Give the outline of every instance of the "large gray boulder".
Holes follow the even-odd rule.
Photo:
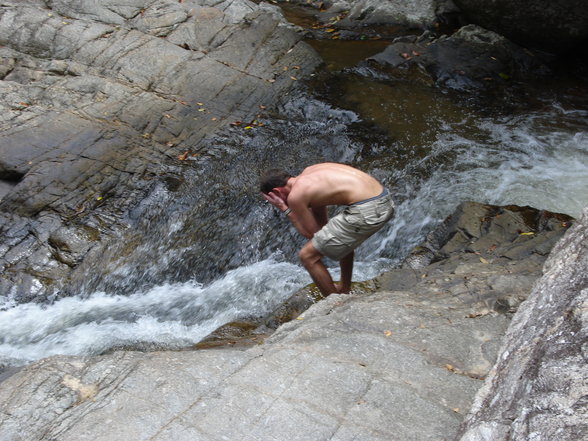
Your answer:
[[[456,5],[463,11],[471,22],[499,33],[524,46],[559,52],[568,51],[588,38],[588,2],[581,0],[561,0],[557,1],[547,0],[455,0]]]
[[[460,432],[459,441],[524,441],[528,440],[545,441],[575,441],[588,439],[588,287],[588,208],[582,217],[555,247],[545,265],[545,274],[536,285],[531,295],[518,311],[509,328],[497,363],[493,368],[478,396]]]
[[[22,301],[41,300],[60,291],[62,284],[88,255],[125,230],[147,211],[138,204],[159,190],[159,202],[182,178],[183,159],[201,153],[201,140],[239,120],[250,121],[259,111],[259,105],[270,105],[297,83],[283,67],[297,65],[296,75],[301,79],[321,61],[291,25],[287,24],[276,7],[255,4],[247,0],[221,1],[199,0],[109,0],[97,2],[89,0],[7,0],[0,5],[0,120],[3,126],[0,135],[0,293]]]

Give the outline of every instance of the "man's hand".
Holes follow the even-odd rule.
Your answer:
[[[267,201],[275,207],[282,211],[286,210],[288,207],[280,196],[273,192],[271,192],[267,194],[266,193],[262,193],[262,195],[266,201]]]

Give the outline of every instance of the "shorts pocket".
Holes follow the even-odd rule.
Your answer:
[[[394,212],[394,207],[392,202],[389,198],[382,201],[378,201],[378,203],[363,207],[360,206],[361,214],[366,225],[377,225],[386,222],[393,216]]]

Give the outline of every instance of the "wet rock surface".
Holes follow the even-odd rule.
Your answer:
[[[230,350],[229,345],[212,350],[143,353],[120,352],[98,357],[54,357],[36,362],[7,378],[0,389],[0,426],[5,440],[33,440],[57,437],[62,440],[106,439],[233,439],[368,440],[401,439],[436,440],[453,438],[496,359],[502,340],[517,304],[532,292],[529,305],[537,305],[537,288],[533,288],[552,243],[568,229],[569,217],[517,207],[498,207],[466,203],[422,244],[429,254],[417,249],[403,267],[387,272],[373,281],[371,287],[356,287],[351,295],[331,295],[277,329],[269,338],[250,341],[253,346]],[[582,220],[557,247],[559,257],[572,249],[574,256],[584,256],[586,224]],[[584,258],[561,287],[571,296],[586,284],[574,277],[587,268]],[[578,315],[556,315],[563,327],[576,326]],[[231,324],[238,332],[248,331],[246,324]],[[546,267],[556,272],[568,270],[559,264]],[[580,343],[582,333],[569,334],[569,338]],[[555,278],[548,273],[538,285]]]
[[[150,196],[172,191],[182,179],[184,160],[202,152],[201,140],[236,121],[253,119],[261,104],[270,104],[296,83],[282,66],[296,65],[301,78],[320,62],[314,51],[300,41],[300,35],[288,25],[275,7],[242,1],[182,1],[163,0],[116,2],[26,0],[3,2],[0,11],[0,56],[3,68],[0,74],[1,117],[0,192],[0,267],[2,271],[0,291],[18,301],[41,300],[54,297],[81,261],[121,234],[149,212]]]

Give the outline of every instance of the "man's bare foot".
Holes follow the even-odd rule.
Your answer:
[[[336,290],[337,288],[337,293],[342,294],[346,294],[350,292],[350,286],[345,286],[339,282],[335,282],[337,283],[334,283]]]

